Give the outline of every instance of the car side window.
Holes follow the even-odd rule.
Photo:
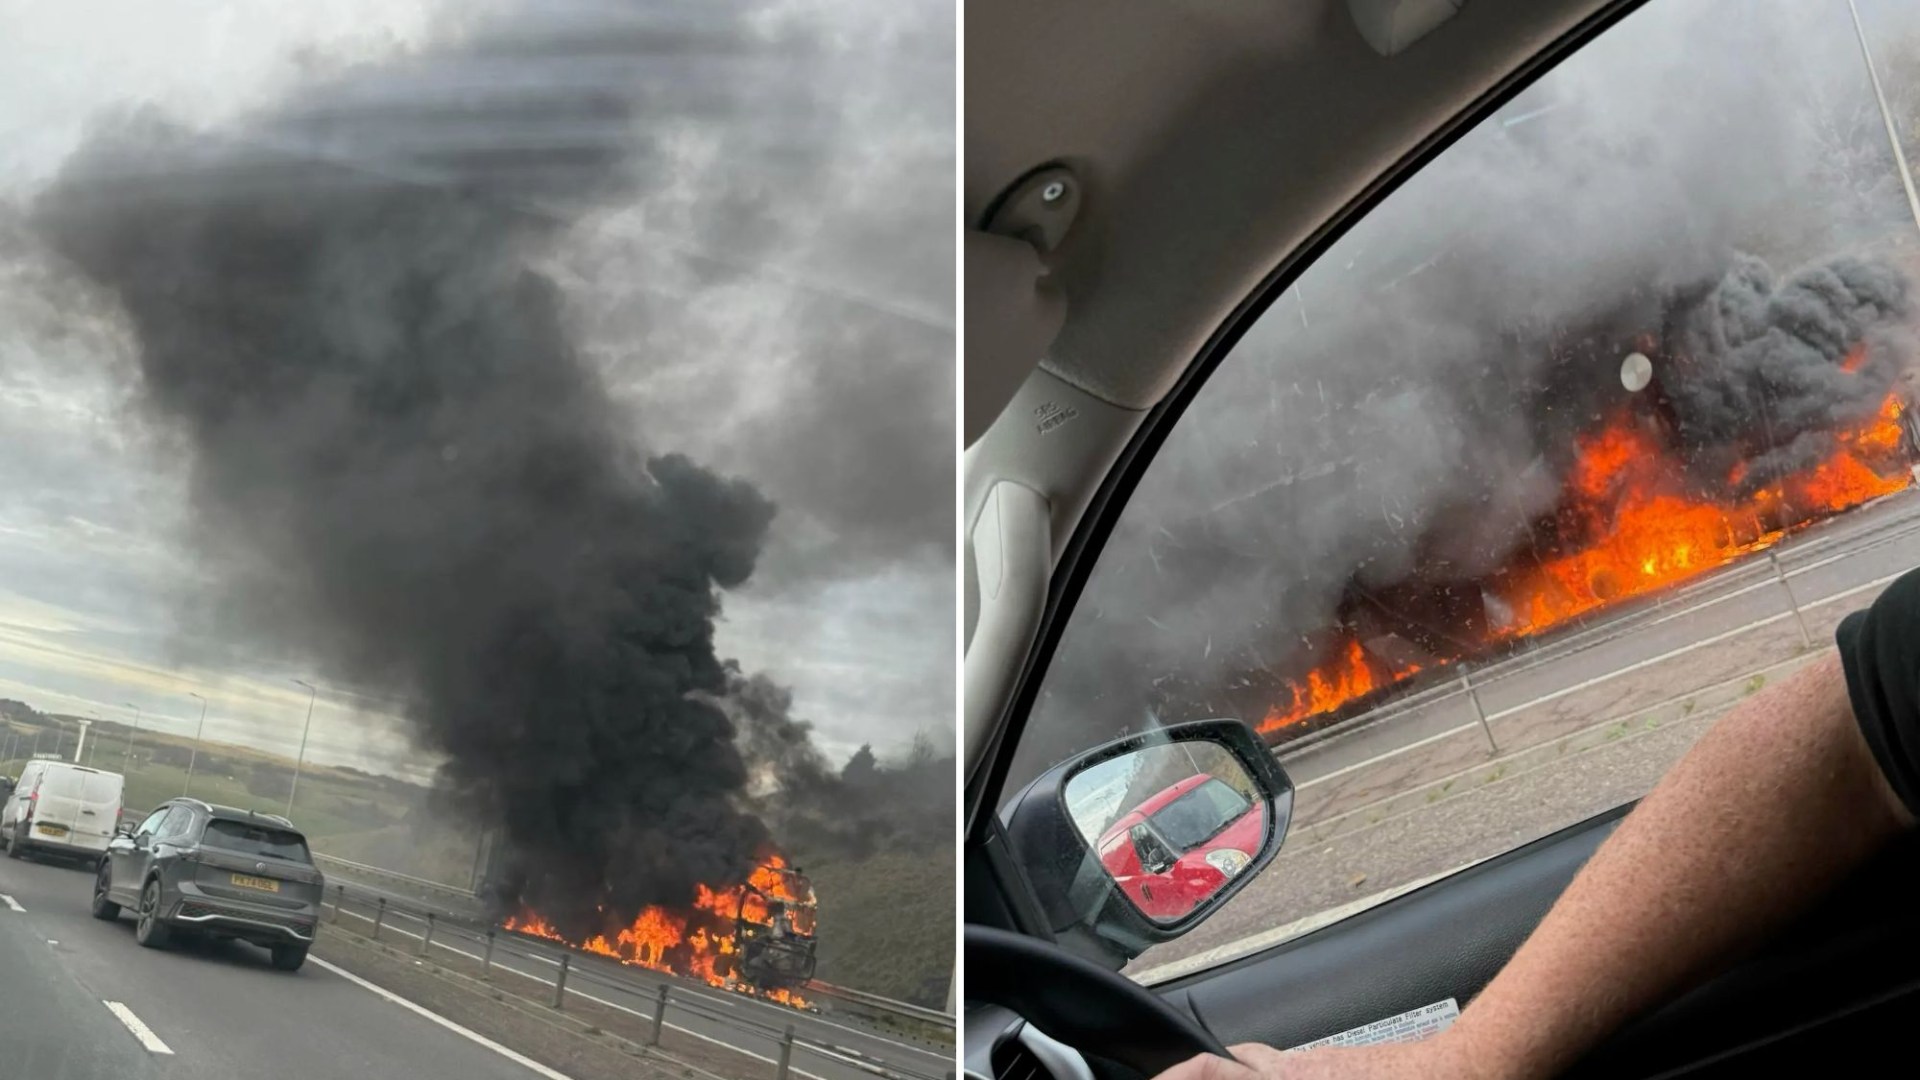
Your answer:
[[[1287,287],[1257,296],[1260,312],[1180,409],[1113,522],[1052,652],[1006,776],[1006,792],[1113,738],[1187,721],[1235,717],[1257,730],[1296,785],[1282,856],[1204,924],[1137,957],[1126,972],[1149,983],[1191,957],[1263,947],[1636,800],[1739,700],[1828,653],[1835,623],[1920,559],[1920,261],[1920,203],[1910,204],[1900,162],[1920,163],[1920,5],[1877,4],[1856,26],[1846,5],[1742,5],[1736,26],[1722,3],[1664,0],[1643,6],[1500,107],[1366,212]],[[1208,791],[1151,824],[1177,853],[1234,808]]]
[[[166,817],[173,808],[169,807],[164,807],[154,811],[147,816],[134,831],[134,836],[142,836],[151,837],[155,835]]]
[[[188,832],[193,816],[193,811],[186,807],[177,805],[169,810],[167,816],[160,825],[156,836],[156,840],[171,842],[179,839]]]
[[[1131,834],[1137,856],[1144,870],[1153,874],[1163,873],[1175,863],[1175,858],[1147,824],[1141,823],[1132,827]]]

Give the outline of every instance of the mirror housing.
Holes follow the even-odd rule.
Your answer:
[[[1179,724],[1123,737],[1083,753],[1046,771],[1006,803],[999,814],[1013,860],[1027,879],[1045,925],[1031,929],[1084,958],[1118,968],[1153,945],[1178,938],[1213,914],[1260,872],[1279,850],[1290,820],[1294,794],[1293,784],[1259,735],[1240,719],[1210,719]],[[1074,818],[1067,799],[1069,781],[1099,764],[1161,746],[1184,744],[1206,744],[1232,756],[1256,794],[1255,806],[1264,808],[1263,834],[1246,864],[1179,916],[1151,919],[1124,892]]]
[[[117,822],[114,829],[114,835],[118,837],[132,837],[135,827],[133,823],[122,820]]]

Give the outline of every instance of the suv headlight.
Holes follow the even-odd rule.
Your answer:
[[[1208,852],[1205,858],[1206,863],[1230,879],[1236,876],[1250,864],[1251,857],[1238,849],[1224,848]]]

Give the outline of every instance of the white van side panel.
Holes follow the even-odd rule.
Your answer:
[[[10,834],[13,826],[21,815],[44,770],[45,762],[41,760],[33,760],[24,765],[18,779],[15,791],[4,804],[4,809],[0,811],[0,825]]]

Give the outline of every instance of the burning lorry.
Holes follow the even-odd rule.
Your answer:
[[[553,941],[650,970],[702,980],[708,984],[800,1008],[809,1006],[799,992],[813,977],[816,966],[816,897],[807,875],[778,854],[770,854],[738,885],[715,887],[697,885],[692,905],[684,907],[647,906],[625,926],[613,919],[593,933],[566,932],[549,916],[506,899],[513,894],[499,856],[488,858],[481,895],[492,896],[513,908],[500,922],[503,929]]]
[[[816,964],[815,928],[817,904],[809,879],[796,867],[761,867],[739,888],[735,907],[734,950],[725,966],[730,985],[741,984],[758,991],[795,991],[812,980]]]

